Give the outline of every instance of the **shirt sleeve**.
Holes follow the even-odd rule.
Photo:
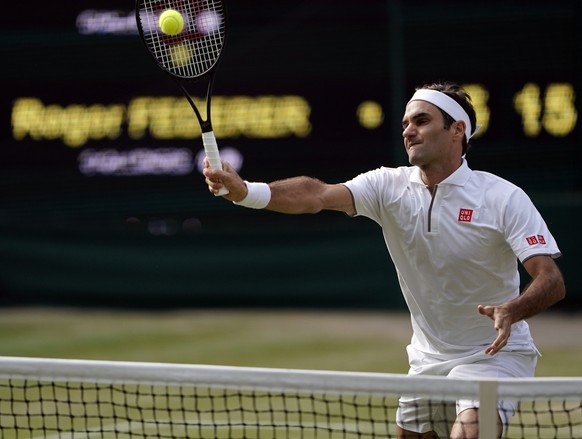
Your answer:
[[[516,255],[522,263],[526,260],[533,256],[540,255],[548,255],[554,258],[560,257],[561,253],[554,238],[550,232],[543,218],[530,199],[523,190],[516,188],[508,197],[505,204],[503,217],[505,238],[513,250]]]
[[[382,168],[363,173],[343,184],[349,189],[353,196],[356,213],[354,216],[363,216],[371,219],[380,225],[381,217],[381,204],[386,201],[381,199],[380,193],[384,196],[392,186],[390,183],[391,174]]]

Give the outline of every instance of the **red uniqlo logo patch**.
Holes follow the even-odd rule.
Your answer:
[[[539,243],[542,244],[546,244],[546,243],[545,239],[543,235],[539,235],[538,233],[537,238]]]
[[[459,214],[458,221],[461,222],[471,222],[473,213],[473,210],[469,209],[465,209],[461,208]]]
[[[539,243],[538,238],[535,236],[529,236],[531,237],[526,237],[526,239],[529,245],[534,245]]]

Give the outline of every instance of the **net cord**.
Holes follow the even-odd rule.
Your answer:
[[[0,377],[6,379],[24,379],[31,378],[51,381],[134,384],[206,386],[220,388],[258,390],[284,390],[335,393],[347,392],[370,395],[437,394],[443,399],[454,400],[460,398],[480,398],[482,381],[464,380],[452,380],[445,377],[428,376],[416,377],[400,374],[328,371],[221,366],[134,362],[8,357],[0,357]],[[486,380],[494,385],[498,398],[546,398],[550,395],[557,395],[562,399],[578,400],[582,394],[582,378],[572,377],[554,377],[550,378],[531,378]]]

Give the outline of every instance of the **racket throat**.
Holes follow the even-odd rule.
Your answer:
[[[184,84],[180,80],[176,80],[184,96],[187,100],[193,110],[200,125],[202,133],[207,133],[213,131],[210,118],[212,85],[213,81],[211,77],[208,85],[205,109],[206,109],[206,119],[203,118],[201,113],[193,99]]]

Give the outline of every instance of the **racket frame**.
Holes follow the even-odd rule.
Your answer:
[[[139,34],[142,41],[148,52],[154,59],[157,66],[167,74],[174,79],[193,110],[201,128],[203,144],[207,158],[211,168],[222,170],[222,164],[214,132],[212,127],[211,108],[212,94],[217,67],[222,57],[227,38],[227,25],[228,15],[224,2],[220,0],[221,8],[221,19],[222,45],[219,53],[213,65],[207,70],[199,75],[193,76],[185,76],[174,73],[165,67],[152,52],[145,36],[143,28],[141,24],[140,11],[144,0],[136,0],[135,6],[136,22]],[[206,89],[206,118],[203,118],[199,109],[193,99],[185,84],[202,82],[207,80]],[[221,196],[230,193],[224,186],[216,195]],[[181,3],[187,2],[190,0],[181,0],[176,3]],[[167,5],[168,8],[172,7]]]

